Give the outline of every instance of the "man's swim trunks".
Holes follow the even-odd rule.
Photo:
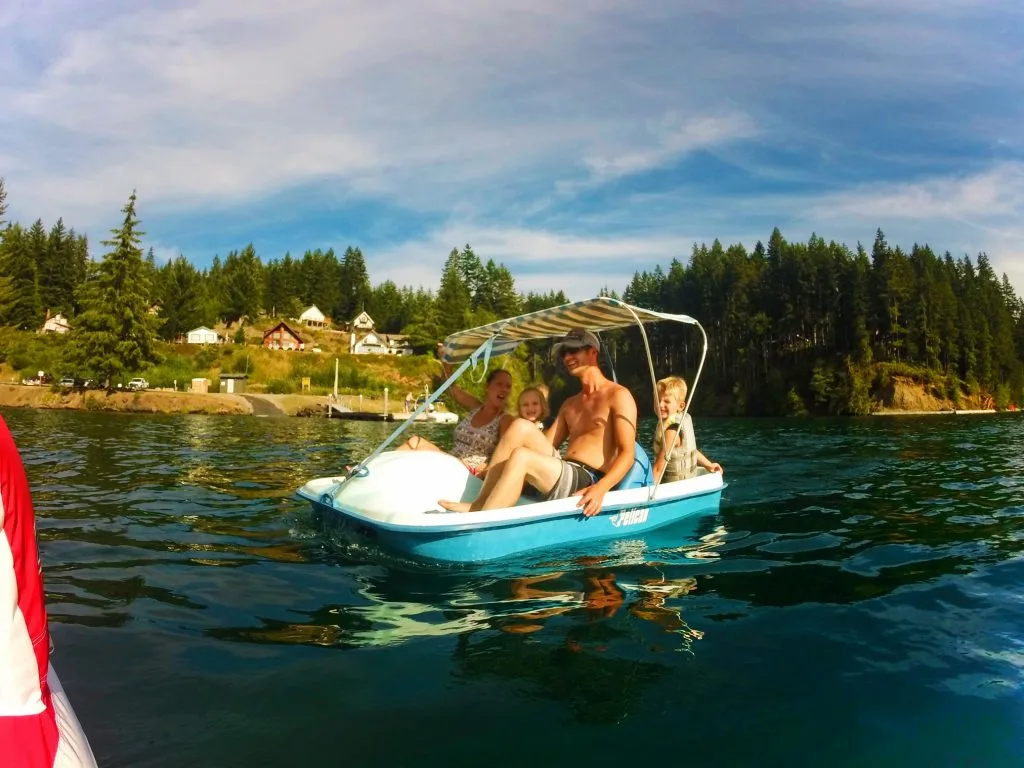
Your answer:
[[[563,460],[561,474],[548,495],[546,500],[554,500],[568,497],[580,490],[594,484],[603,477],[605,474],[580,462],[572,460]]]

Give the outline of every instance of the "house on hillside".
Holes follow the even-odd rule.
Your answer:
[[[372,318],[367,312],[363,311],[350,323],[350,331],[358,333],[361,332],[366,333],[374,330],[375,324]]]
[[[300,336],[284,322],[279,322],[276,326],[264,332],[263,339],[263,347],[270,349],[304,350],[304,342]]]
[[[225,338],[213,330],[204,326],[202,326],[186,332],[186,343],[191,344],[221,344],[225,342]]]
[[[299,318],[300,323],[308,327],[315,328],[324,328],[328,320],[316,305],[312,305],[302,312]]]
[[[399,334],[384,334],[373,331],[359,336],[353,331],[350,336],[350,354],[359,354],[397,355],[401,356],[414,354],[407,336]]]
[[[50,333],[67,334],[70,330],[70,326],[66,318],[60,313],[51,316],[49,310],[47,310],[45,321],[39,332],[45,334]]]

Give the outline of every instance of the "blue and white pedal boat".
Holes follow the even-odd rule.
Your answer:
[[[439,499],[473,501],[482,485],[457,458],[439,452],[386,450],[413,420],[403,422],[375,451],[345,475],[311,480],[297,492],[322,514],[341,516],[345,524],[389,549],[418,558],[453,563],[467,563],[493,560],[532,550],[642,534],[695,516],[717,513],[724,485],[721,473],[700,472],[693,478],[663,484],[653,477],[650,459],[639,444],[633,467],[619,485],[605,495],[600,513],[588,519],[581,514],[576,497],[547,501],[522,496],[515,506],[502,509],[461,513],[446,512],[438,504]],[[472,366],[511,351],[522,341],[563,336],[571,328],[584,326],[596,332],[638,324],[646,346],[645,323],[671,321],[697,326],[705,343],[691,391],[691,399],[706,355],[706,336],[696,320],[689,317],[643,310],[605,296],[501,321],[450,336],[445,342],[444,359],[463,364],[420,406],[424,410]],[[653,382],[653,365],[648,357]]]

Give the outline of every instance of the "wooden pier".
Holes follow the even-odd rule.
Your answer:
[[[345,406],[340,406],[336,404],[328,404],[327,418],[361,421],[369,421],[388,422],[395,421],[393,414],[357,411],[353,411]]]

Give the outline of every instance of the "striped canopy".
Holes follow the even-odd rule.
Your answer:
[[[598,297],[497,321],[483,326],[455,333],[447,337],[443,345],[442,358],[449,363],[458,363],[467,359],[488,340],[494,338],[489,356],[509,354],[523,341],[562,337],[572,328],[584,328],[594,332],[632,326],[641,323],[668,321],[699,325],[691,316],[665,313],[634,307],[609,297]]]

